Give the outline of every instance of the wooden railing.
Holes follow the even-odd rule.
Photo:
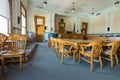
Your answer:
[[[106,37],[94,36],[89,36],[88,35],[87,40],[101,40],[106,41],[104,40],[115,41],[120,41],[120,37]]]
[[[58,35],[61,35],[61,38],[65,38],[72,39],[70,38],[75,39],[82,39],[82,34],[78,34],[70,33],[65,33],[61,34]]]

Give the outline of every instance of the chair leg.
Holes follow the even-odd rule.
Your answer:
[[[73,62],[75,62],[75,57],[76,59],[75,53],[74,51],[73,56]]]
[[[60,50],[58,53],[58,58],[60,61]]]
[[[57,56],[58,58],[59,53],[59,49],[57,49],[56,57]]]
[[[20,55],[20,70],[22,70],[22,55]]]
[[[100,66],[101,70],[103,66],[101,56],[99,56]]]
[[[57,51],[56,47],[55,50],[55,56],[57,52]]]
[[[2,55],[2,72],[4,72],[4,66],[5,60],[4,62],[4,57]]]
[[[80,62],[81,55],[82,54],[78,53],[78,62]]]
[[[90,66],[90,70],[93,71],[93,59],[91,57]]]
[[[64,54],[62,52],[61,64],[63,64],[64,60]]]
[[[116,64],[120,63],[119,62],[117,54],[115,56],[116,60]]]
[[[111,68],[113,68],[113,56],[111,54],[110,56]]]
[[[23,55],[24,59],[23,62],[27,62],[27,57],[25,53],[24,52],[24,57]]]

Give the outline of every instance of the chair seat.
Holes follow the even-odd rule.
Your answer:
[[[90,54],[93,52],[87,50],[86,52],[85,50],[85,53]]]
[[[86,49],[84,53],[81,52],[82,55],[87,56],[91,56],[91,51],[87,50]]]
[[[111,52],[109,48],[108,50],[104,50],[105,53],[110,53]]]
[[[70,46],[66,45],[64,48],[64,50],[69,50]]]
[[[4,50],[0,51],[1,54],[8,52],[6,51],[8,50]]]
[[[10,56],[15,55],[20,55],[24,53],[24,51],[12,51],[2,54],[3,56],[7,55],[5,56],[12,55]]]

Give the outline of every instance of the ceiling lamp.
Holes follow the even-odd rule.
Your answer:
[[[75,9],[74,7],[74,3],[73,1],[72,13],[74,13]]]
[[[74,13],[75,9],[76,8],[72,8],[72,13]]]
[[[47,1],[44,1],[43,4],[44,8],[48,7],[47,6]]]
[[[120,1],[118,0],[116,0],[115,4],[114,2],[115,6],[115,7],[119,7],[120,5]]]
[[[94,15],[94,8],[92,8],[92,13],[90,14]]]

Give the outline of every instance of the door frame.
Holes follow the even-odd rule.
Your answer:
[[[37,38],[37,25],[38,27],[37,22],[37,18],[39,18],[43,19],[43,23],[42,26],[45,26],[45,16],[39,16],[38,15],[34,16],[35,29],[35,34]],[[36,38],[35,40],[37,41]],[[43,35],[44,35],[44,34],[43,33]]]

